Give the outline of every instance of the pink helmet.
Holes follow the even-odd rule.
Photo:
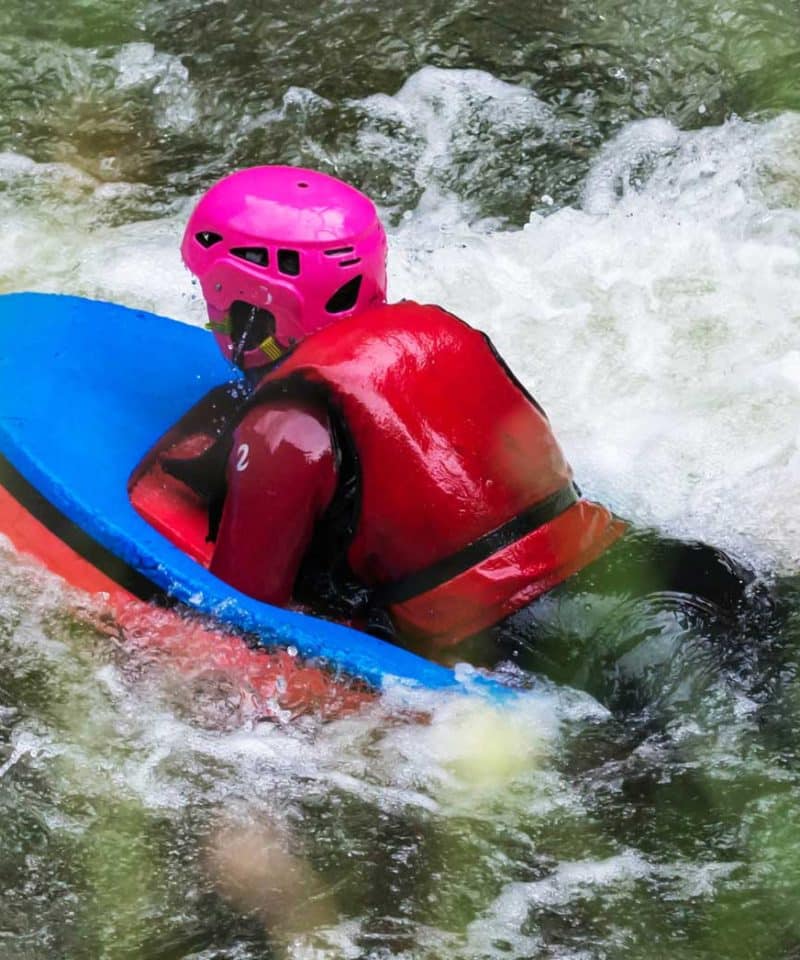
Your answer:
[[[329,324],[386,302],[386,236],[372,201],[355,188],[320,172],[287,166],[259,166],[232,173],[211,187],[201,198],[190,217],[180,248],[184,262],[199,280],[207,304],[210,326],[225,357],[244,369],[261,366],[277,359],[290,346]]]

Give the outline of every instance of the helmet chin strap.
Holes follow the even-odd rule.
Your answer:
[[[259,348],[271,362],[277,361],[287,351],[277,341],[274,336],[270,335],[263,341],[259,344]]]
[[[244,326],[241,333],[236,342],[231,341],[233,347],[231,357],[232,362],[238,367],[245,349],[245,345],[253,328],[256,319],[257,309],[254,305],[250,309],[249,317]]]

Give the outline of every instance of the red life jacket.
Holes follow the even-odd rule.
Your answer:
[[[501,620],[594,559],[625,529],[604,507],[576,497],[571,473],[544,414],[501,361],[487,337],[440,308],[403,301],[341,321],[311,336],[261,379],[255,397],[309,393],[324,399],[333,421],[341,424],[354,455],[356,499],[346,552],[351,573],[380,598],[401,630],[451,644]]]

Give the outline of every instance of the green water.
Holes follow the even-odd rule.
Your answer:
[[[585,308],[585,322],[567,343],[575,359],[569,391],[543,377],[547,403],[577,453],[603,425],[619,445],[587,454],[580,479],[642,518],[702,535],[744,531],[761,565],[790,567],[797,552],[796,355],[800,323],[794,291],[800,198],[800,84],[800,8],[797,3],[507,2],[293,3],[81,0],[5,0],[0,9],[0,285],[42,286],[127,300],[129,292],[169,313],[180,274],[136,272],[151,250],[174,249],[189,198],[232,167],[259,162],[302,163],[334,172],[373,193],[396,230],[398,287],[440,269],[442,287],[423,291],[458,310],[467,299],[484,305],[480,263],[511,303],[531,302],[555,319]],[[431,725],[398,714],[391,698],[346,721],[261,724],[232,678],[199,666],[190,680],[72,615],[77,599],[6,551],[0,557],[0,958],[148,958],[366,957],[791,958],[800,954],[800,817],[798,647],[799,603],[776,636],[723,661],[664,713],[610,717],[578,694],[542,683],[540,706],[514,723],[474,727],[447,701],[425,700]],[[659,413],[679,393],[695,406],[680,446],[716,449],[710,466],[673,458],[667,479],[692,507],[678,524],[666,496],[651,506],[644,476],[614,471],[615,458],[641,459],[670,432]],[[526,324],[510,309],[491,318],[505,353],[524,374],[543,347],[540,315]],[[607,232],[578,210],[595,181],[628,204]],[[625,390],[638,391],[617,417],[640,425],[628,436],[591,417],[617,389],[615,364],[626,369]],[[604,165],[607,151],[647,119],[668,121],[626,163]],[[716,436],[744,410],[755,442],[745,450]],[[668,344],[679,373],[638,339],[642,316],[655,322],[650,338]],[[739,270],[706,254],[705,213],[720,208],[714,239]],[[769,354],[762,379],[743,380],[738,362]],[[608,357],[603,374],[583,375],[583,357]],[[429,216],[433,225],[408,242],[403,225]],[[548,215],[540,234],[520,232],[533,212]],[[724,499],[748,507],[728,522]],[[727,177],[725,190],[708,199],[702,190]],[[532,261],[546,286],[526,286]],[[470,753],[491,769],[485,779],[469,764]],[[558,258],[574,239],[579,264]],[[761,317],[786,317],[778,335]],[[675,245],[650,246],[661,232]],[[708,392],[691,393],[705,373]]]
[[[498,130],[482,115],[480,100],[465,110],[454,159],[436,176],[484,213],[522,223],[544,193],[559,203],[575,201],[592,155],[623,124],[638,117],[663,116],[686,128],[718,123],[732,113],[748,116],[798,107],[797,67],[800,17],[796,4],[682,2],[676,6],[657,3],[345,3],[282,4],[245,2],[23,3],[7,0],[0,12],[0,146],[42,161],[66,161],[102,180],[140,182],[151,187],[137,214],[162,212],[173,198],[195,191],[235,165],[277,161],[316,165],[357,180],[396,211],[413,207],[420,193],[412,171],[421,146],[404,120],[361,102],[370,94],[393,94],[422,66],[478,68],[499,79],[531,88],[546,106],[541,117],[514,110]],[[391,149],[365,150],[362,137],[369,133],[393,138]],[[128,44],[153,44],[154,51],[132,48]]]

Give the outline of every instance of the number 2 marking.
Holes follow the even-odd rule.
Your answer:
[[[249,464],[249,444],[243,443],[238,447],[237,452],[236,470],[240,472],[245,470]]]

